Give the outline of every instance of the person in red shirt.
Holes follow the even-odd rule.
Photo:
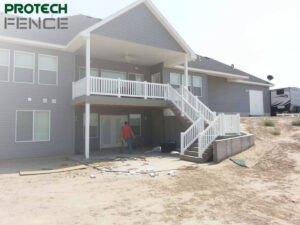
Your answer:
[[[131,135],[134,139],[135,137],[135,136],[133,132],[131,127],[129,126],[127,122],[126,121],[122,127],[122,137],[124,141],[125,139],[125,143],[126,142],[129,149],[129,153],[132,154],[132,150]]]

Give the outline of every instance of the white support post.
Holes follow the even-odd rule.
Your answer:
[[[88,160],[89,160],[90,140],[90,104],[86,102],[85,107],[85,148],[85,159]],[[86,91],[87,91],[86,95],[89,96],[90,96],[90,37],[89,35],[86,39]]]
[[[180,147],[181,145],[180,150],[180,154],[183,155],[184,155],[184,143],[183,132],[181,132],[180,135]]]
[[[118,98],[121,98],[121,80],[122,79],[118,78],[118,84],[117,82],[118,88],[117,86],[118,94]]]
[[[147,83],[148,82],[144,81],[144,99],[147,99],[148,92],[148,88]]]
[[[85,159],[88,160],[89,160],[89,153],[90,141],[90,137],[89,139],[90,135],[90,105],[91,104],[87,103],[85,105],[85,119],[84,117],[85,121]]]
[[[184,99],[183,95],[184,93],[183,88],[185,87],[181,86],[181,115],[183,118],[184,114]]]
[[[86,80],[87,80],[86,84],[87,92],[87,96],[91,95],[90,94],[90,37],[89,35],[86,39]]]
[[[186,53],[185,57],[184,68],[185,83],[185,87],[188,89],[189,82],[188,84],[189,81],[188,78],[188,56]]]

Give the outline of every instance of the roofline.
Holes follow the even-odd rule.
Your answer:
[[[176,41],[186,52],[187,53],[189,53],[189,59],[194,61],[197,57],[195,53],[194,52],[182,38],[176,31],[172,26],[164,17],[150,0],[139,0],[135,2],[122,9],[93,25],[81,32],[80,33],[81,35],[86,36],[87,34],[111,21],[127,12],[141,4],[145,4],[145,5],[159,21],[164,27],[171,35]],[[78,38],[77,36],[73,39]],[[71,42],[73,41],[72,39]]]
[[[255,82],[251,81],[239,80],[232,80],[228,79],[228,82],[239,83],[252,85],[263,86],[268,87],[272,87],[275,85],[271,83],[268,84],[266,83]]]
[[[36,41],[27,39],[11,37],[4,36],[0,35],[0,41],[2,41],[12,43],[16,43],[24,45],[34,46],[47,48],[51,49],[62,50],[66,50],[66,46],[65,45],[53,44],[45,42]]]
[[[189,67],[188,70],[194,72],[204,73],[211,76],[221,77],[225,78],[234,79],[249,79],[249,77],[248,76],[244,76],[228,73],[222,72],[211,70],[207,70],[191,67]],[[172,67],[176,69],[184,70],[184,66],[179,66]]]

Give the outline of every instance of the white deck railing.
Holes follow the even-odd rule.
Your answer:
[[[166,99],[168,92],[168,85],[164,84],[144,82],[125,80],[94,77],[90,77],[90,94],[95,95],[117,96],[120,97],[134,97],[147,98]]]
[[[201,102],[197,96],[196,96],[185,87],[181,86],[183,87],[180,88],[183,96],[187,101],[197,109],[206,121],[208,123],[213,122],[216,116],[215,112],[211,111],[202,101]]]
[[[75,82],[73,82],[72,87],[73,85],[72,90],[72,98],[74,99],[78,97],[86,95],[86,78],[84,78]]]
[[[181,155],[183,155],[185,150],[190,147],[190,145],[194,143],[198,138],[201,132],[202,133],[204,129],[204,121],[202,117],[199,117],[198,120],[193,123],[186,131],[181,133],[181,143],[180,141],[181,146],[180,151],[181,151]]]

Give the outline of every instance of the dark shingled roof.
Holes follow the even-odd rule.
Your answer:
[[[257,82],[261,83],[270,84],[270,83],[264,80],[247,73],[238,69],[234,68],[234,69],[230,66],[218,61],[211,58],[198,55],[196,60],[192,62],[189,62],[189,66],[193,68],[196,68],[206,70],[210,70],[220,72],[228,73],[236,75],[244,76],[248,76],[249,77],[248,81]]]

